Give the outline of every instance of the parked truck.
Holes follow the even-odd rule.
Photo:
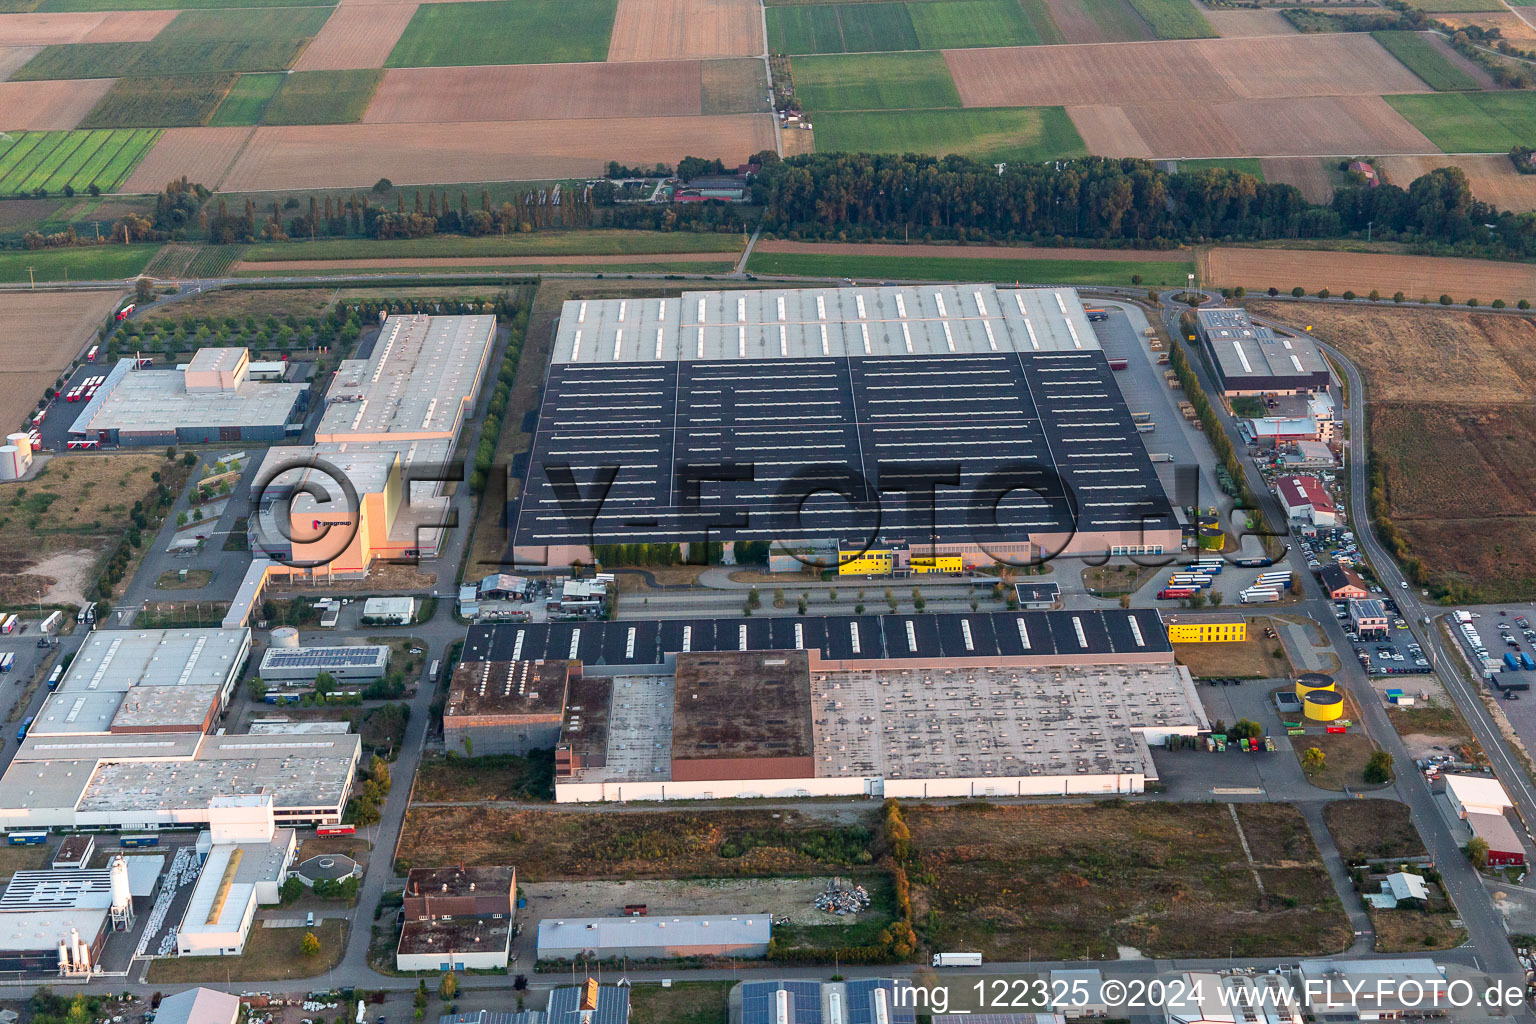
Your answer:
[[[1503,656],[1503,663],[1510,671],[1517,671],[1521,669],[1521,661],[1518,655],[1513,652],[1505,652]]]
[[[952,952],[933,954],[931,963],[933,967],[980,967],[983,963],[983,954],[976,952]]]
[[[42,633],[48,633],[52,632],[60,626],[63,620],[63,613],[59,611],[54,611],[44,619],[39,628]]]
[[[1149,453],[1149,458],[1152,463],[1165,463],[1174,461],[1170,453]]]
[[[1536,661],[1529,653],[1521,651],[1520,660],[1522,669],[1529,671],[1536,670]]]
[[[1240,593],[1240,602],[1245,604],[1252,603],[1268,603],[1277,602],[1280,596],[1278,591],[1272,588],[1251,588]]]

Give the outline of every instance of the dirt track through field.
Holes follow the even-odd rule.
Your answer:
[[[945,50],[946,61],[965,107],[1118,104],[1132,97],[1139,103],[1227,100],[1346,95],[1372,95],[1429,91],[1427,86],[1367,35],[1342,33],[1227,39]],[[1199,111],[1189,111],[1187,117],[1199,118]]]
[[[0,48],[0,83],[8,80],[13,73],[28,62],[40,52],[43,47],[37,46],[6,46]]]
[[[69,292],[0,292],[0,424],[7,433],[17,428],[33,410],[44,389],[70,361],[91,333],[114,308],[119,291],[73,291]]]
[[[173,10],[155,11],[0,14],[0,46],[38,46],[90,42],[134,42],[150,40],[181,12]]]
[[[701,114],[701,64],[697,61],[598,63],[397,69],[387,71],[363,119],[364,123],[387,124],[430,122],[518,121],[626,117],[684,116]]]
[[[1378,96],[1341,96],[1262,100],[1238,100],[1213,103],[1192,117],[1188,103],[1173,103],[1125,107],[1126,115],[1156,158],[1212,158],[1240,156],[1348,155],[1361,152],[1382,154],[1435,152],[1437,147]]]
[[[1131,122],[1123,108],[1109,105],[1069,106],[1065,110],[1090,153],[1100,156],[1150,158],[1154,155],[1150,147]]]
[[[72,129],[102,98],[117,80],[112,79],[0,82],[0,131],[23,130],[51,130]]]
[[[612,159],[634,166],[677,161],[679,153],[721,159],[730,166],[775,145],[771,118],[764,115],[728,115],[720,116],[620,118],[396,125],[374,124],[259,128],[222,183],[225,191],[369,186],[383,176],[398,184],[471,182],[596,175]]]
[[[123,185],[121,191],[127,193],[149,193],[161,191],[167,183],[185,176],[212,189],[218,186],[236,155],[255,129],[248,127],[190,127],[167,129]]]
[[[1438,167],[1456,166],[1466,174],[1474,196],[1501,209],[1522,212],[1536,210],[1536,175],[1522,175],[1515,170],[1510,159],[1504,155],[1441,157],[1385,157],[1382,164],[1389,181],[1406,189],[1413,180]]]
[[[970,245],[962,246],[931,245],[806,243],[781,240],[761,241],[753,251],[764,253],[927,258],[1076,260],[1097,261],[1188,262],[1190,255],[1189,251],[1171,250],[1142,250]]]
[[[760,56],[765,50],[761,10],[756,0],[618,0],[608,53],[608,61],[645,61],[732,56]]]
[[[403,267],[422,268],[502,267],[509,268],[557,265],[611,265],[669,263],[716,263],[733,261],[737,254],[722,252],[718,253],[670,253],[595,255],[558,255],[503,257],[435,257],[421,258],[406,256],[397,259],[379,258],[324,260],[286,260],[237,263],[235,270],[279,273],[338,270],[390,269]]]
[[[1265,180],[1272,183],[1289,184],[1298,188],[1309,202],[1325,204],[1331,201],[1333,190],[1326,168],[1320,158],[1307,157],[1285,158],[1265,158],[1261,164]]]
[[[343,70],[381,67],[417,9],[415,2],[407,3],[340,7],[332,13],[320,31],[306,48],[295,66],[294,70]]]
[[[1202,277],[1208,286],[1246,286],[1250,291],[1274,286],[1286,291],[1299,285],[1311,292],[1327,287],[1336,295],[1350,289],[1363,296],[1375,289],[1388,296],[1401,289],[1408,297],[1437,299],[1443,292],[1460,301],[1474,296],[1486,304],[1499,297],[1512,304],[1523,297],[1536,302],[1536,265],[1438,257],[1255,248],[1215,247],[1201,254]]]

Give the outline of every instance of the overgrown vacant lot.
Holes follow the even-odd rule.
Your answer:
[[[407,814],[399,857],[417,867],[463,862],[469,864],[515,864],[525,881],[586,878],[676,878],[826,873],[828,869],[873,864],[874,814],[860,810],[841,817],[849,824],[835,824],[793,811],[746,810],[636,813],[529,811],[481,808],[413,807]]]
[[[1407,805],[1388,799],[1342,800],[1327,804],[1324,810],[1325,821],[1345,861],[1366,858],[1409,857],[1423,856],[1425,852],[1422,839],[1413,824]]]
[[[1288,805],[1241,804],[1237,810],[1267,894],[1260,895],[1226,804],[1126,804],[1112,801],[1095,805],[918,807],[905,810],[918,864],[910,872],[916,916],[930,948],[974,949],[999,960],[1116,957],[1116,946],[1129,945],[1155,957],[1227,955],[1295,955],[1338,951],[1349,943],[1350,931],[1300,813]]]
[[[1528,384],[1536,373],[1536,319],[1521,316],[1398,309],[1353,310],[1347,307],[1293,307],[1257,302],[1254,311],[1291,323],[1302,317],[1321,338],[1340,347],[1365,373],[1372,453],[1383,474],[1390,518],[1424,567],[1429,580],[1459,596],[1504,600],[1536,595],[1536,409]]]

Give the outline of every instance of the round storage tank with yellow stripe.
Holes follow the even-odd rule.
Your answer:
[[[1334,691],[1315,690],[1304,697],[1304,707],[1306,717],[1315,721],[1329,722],[1341,719],[1345,705],[1343,695]]]
[[[1295,692],[1298,697],[1304,699],[1309,693],[1334,691],[1335,683],[1331,677],[1323,673],[1305,673],[1297,677],[1295,685]]]

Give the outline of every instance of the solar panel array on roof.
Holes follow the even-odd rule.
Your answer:
[[[493,624],[471,627],[463,654],[464,662],[572,659],[591,665],[662,665],[667,653],[751,650],[818,650],[823,658],[841,660],[1075,656],[1162,653],[1171,650],[1158,613],[1152,609],[839,616],[811,617],[763,616],[744,618]]]
[[[598,996],[596,1009],[590,1019],[590,1024],[628,1024],[630,1009],[628,986],[603,985],[598,987]],[[580,1012],[581,986],[563,986],[552,990],[548,1005],[547,1024],[570,1024],[577,1021],[588,1022],[587,1018]]]
[[[865,979],[847,982],[846,987],[848,1005],[847,1020],[849,1024],[916,1024],[916,1009],[911,1006],[898,1006],[895,998],[896,984],[892,979]],[[883,1001],[885,1012],[883,1016],[877,1016],[876,1009],[877,999]],[[883,997],[877,996],[876,992],[883,992]]]
[[[1014,549],[1031,535],[1174,528],[1171,507],[1102,352],[1096,350],[713,362],[558,364],[551,368],[513,542],[519,547],[829,537],[851,545],[937,538]]]
[[[788,993],[790,1002],[790,1024],[822,1024],[821,983],[812,981],[763,981],[743,983],[742,988],[742,1010],[740,1024],[775,1024],[777,993],[782,990]]]
[[[269,648],[263,659],[264,667],[301,668],[367,667],[376,664],[380,659],[380,648],[372,645],[353,648],[286,649],[282,648]]]

